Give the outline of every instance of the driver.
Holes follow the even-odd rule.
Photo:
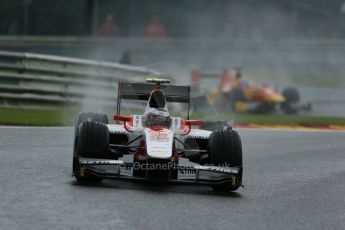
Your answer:
[[[241,90],[242,90],[249,87],[250,85],[249,83],[244,77],[240,70],[241,69],[237,69],[236,71],[235,80],[235,86],[233,87],[236,87],[240,89]]]
[[[144,126],[148,126],[153,125],[161,126],[169,128],[171,124],[171,119],[167,108],[166,101],[164,93],[160,90],[158,89],[154,89],[156,90],[152,91],[146,108],[143,117]]]

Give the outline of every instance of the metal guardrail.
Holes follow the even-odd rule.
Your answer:
[[[80,59],[38,54],[0,51],[0,100],[7,105],[39,105],[44,104],[63,105],[83,103],[86,97],[90,102],[95,101],[106,104],[113,105],[116,95],[116,82],[120,80],[130,80],[134,81],[143,80],[148,76],[157,75],[161,74],[156,71],[144,68],[107,62],[103,62]]]
[[[0,50],[4,50],[20,52],[31,52],[100,60],[107,60],[113,62],[120,60],[122,53],[126,51],[130,52],[136,65],[146,65],[151,63],[164,62],[172,63],[170,69],[177,68],[179,74],[187,75],[191,69],[200,67],[204,69],[215,70],[239,66],[243,67],[247,76],[253,75],[257,78],[272,79],[276,76],[292,77],[296,78],[300,76],[315,76],[319,77],[328,76],[345,76],[345,68],[343,56],[345,50],[345,39],[336,40],[332,39],[324,40],[311,39],[299,40],[271,40],[250,38],[246,39],[188,39],[178,38],[162,39],[128,38],[83,37],[11,36],[0,36]]]

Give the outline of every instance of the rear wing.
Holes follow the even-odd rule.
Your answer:
[[[144,83],[139,83],[119,82],[118,85],[117,111],[117,115],[121,114],[120,113],[121,107],[121,99],[134,100],[148,100],[150,95],[151,91],[155,89],[157,86],[156,84]],[[168,102],[175,102],[184,103],[188,104],[188,116],[189,118],[190,96],[190,86],[165,85],[160,85],[160,89],[165,93],[167,103]]]

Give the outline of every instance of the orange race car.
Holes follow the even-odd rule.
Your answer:
[[[240,71],[238,69],[230,71],[224,71],[220,76],[220,83],[219,87],[209,89],[205,100],[219,111],[232,111],[237,113],[241,112],[260,113],[272,113],[277,111],[280,109],[287,114],[295,114],[302,110],[311,110],[311,103],[302,104],[301,101],[300,95],[297,89],[293,87],[287,87],[280,93],[268,85],[262,84],[256,84],[250,83],[245,79]],[[200,84],[201,77],[200,72],[193,71],[192,76],[193,85]],[[194,109],[197,110],[202,107],[200,98],[194,100]],[[208,74],[207,76],[216,76],[213,74]],[[200,78],[196,77],[199,72]],[[199,83],[195,80],[199,79]]]

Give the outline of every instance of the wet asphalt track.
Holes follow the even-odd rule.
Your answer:
[[[241,130],[244,148],[244,188],[235,193],[225,194],[214,193],[208,187],[188,186],[161,186],[111,181],[106,181],[100,185],[79,185],[70,177],[71,171],[72,128],[9,128],[1,127],[0,142],[0,229],[148,229],[345,229],[345,133],[322,132],[261,131]]]

